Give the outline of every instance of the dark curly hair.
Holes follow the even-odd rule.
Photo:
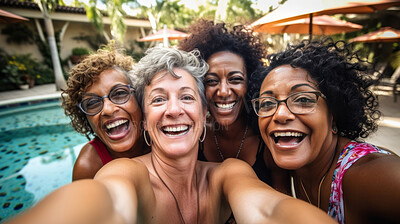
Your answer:
[[[317,82],[319,90],[327,97],[327,103],[329,110],[332,114],[340,135],[353,140],[360,138],[365,138],[377,129],[377,120],[382,116],[378,108],[378,102],[376,96],[368,89],[373,82],[366,74],[370,68],[369,64],[358,57],[356,52],[352,50],[351,46],[342,41],[335,42],[329,38],[320,41],[310,42],[306,39],[297,45],[289,45],[286,50],[280,53],[268,55],[268,60],[270,65],[265,71],[253,77],[250,81],[248,94],[254,98],[257,97],[263,80],[268,73],[279,66],[289,64],[293,67],[303,68],[310,74],[311,78]]]
[[[263,65],[262,59],[266,59],[266,49],[258,37],[254,35],[253,30],[242,25],[235,26],[229,31],[225,23],[215,23],[211,21],[200,19],[189,28],[190,36],[179,42],[178,48],[188,52],[197,49],[200,51],[201,56],[206,62],[210,56],[217,52],[224,51],[228,51],[238,55],[243,59],[245,65],[248,81],[252,75],[259,67]],[[249,114],[252,113],[251,107],[247,107],[245,111]],[[248,106],[250,104],[244,104]]]
[[[90,55],[71,69],[69,78],[67,82],[67,89],[62,91],[62,106],[66,115],[70,117],[72,126],[76,131],[85,135],[89,140],[89,135],[94,133],[90,126],[85,114],[76,106],[82,99],[85,92],[98,78],[101,72],[111,68],[114,68],[126,74],[133,68],[134,60],[130,57],[125,55],[122,49],[116,49],[114,44],[110,43],[110,44],[100,49],[94,54]],[[129,78],[127,78],[128,82]]]

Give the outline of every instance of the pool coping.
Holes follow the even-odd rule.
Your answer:
[[[36,96],[30,96],[21,98],[5,100],[0,101],[0,109],[19,106],[28,104],[44,102],[48,101],[52,101],[56,100],[61,99],[61,94],[59,93],[53,93],[51,94],[47,94]]]

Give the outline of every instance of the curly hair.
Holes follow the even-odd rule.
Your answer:
[[[310,74],[311,78],[317,82],[319,90],[327,97],[327,103],[329,110],[332,114],[340,135],[353,140],[360,138],[365,138],[377,129],[377,120],[382,116],[378,108],[378,102],[376,96],[368,89],[373,82],[366,74],[370,67],[368,63],[362,60],[358,57],[357,53],[352,50],[351,46],[342,41],[335,42],[329,38],[320,41],[310,42],[306,39],[297,45],[289,45],[285,51],[267,56],[270,65],[266,70],[257,77],[253,77],[250,82],[249,91],[249,96],[255,97],[259,92],[262,82],[267,74],[277,67],[283,65],[290,65],[295,68],[300,68],[304,69]]]
[[[113,44],[109,44],[101,49],[85,58],[84,60],[71,69],[67,83],[67,89],[62,91],[62,106],[66,115],[70,117],[72,127],[78,132],[85,135],[89,140],[89,135],[95,133],[90,126],[86,116],[76,105],[81,101],[86,90],[96,82],[100,74],[107,69],[113,68],[121,72],[126,75],[133,67],[134,62],[132,58],[124,54],[122,49],[117,49]]]
[[[225,23],[218,23],[214,24],[214,22],[202,19],[201,19],[189,28],[191,35],[185,39],[179,42],[178,48],[185,51],[190,51],[197,48],[204,60],[207,61],[214,53],[222,51],[228,51],[238,55],[243,59],[245,65],[248,83],[251,76],[261,67],[263,67],[263,62],[262,60],[266,58],[266,49],[259,38],[255,36],[253,30],[242,25],[235,26],[229,31]],[[250,103],[245,103],[247,116],[252,116],[251,107]]]

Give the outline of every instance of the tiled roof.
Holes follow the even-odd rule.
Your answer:
[[[40,10],[37,4],[35,3],[31,0],[30,2],[26,1],[22,2],[23,1],[13,0],[0,0],[0,6],[4,6],[16,8],[31,9],[35,9]],[[56,6],[55,12],[60,12],[73,13],[80,14],[86,14],[86,12],[84,8],[82,7],[62,6]],[[130,18],[139,19],[143,19],[148,20],[144,18],[139,18],[131,16],[127,16]],[[103,13],[103,15],[106,15],[106,13]]]
[[[0,6],[5,6],[17,8],[31,9],[35,9],[40,10],[37,4],[33,2],[23,2],[16,0],[0,0]],[[82,7],[61,6],[56,6],[56,7],[55,11],[60,12],[74,13],[81,14],[86,14],[85,9]]]

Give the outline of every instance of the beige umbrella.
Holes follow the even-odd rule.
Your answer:
[[[24,21],[28,21],[28,19],[17,15],[0,9],[0,23],[15,23]]]
[[[142,38],[137,41],[144,41],[142,42],[149,41],[164,41],[164,46],[168,46],[168,40],[178,40],[186,38],[189,34],[174,30],[168,29],[164,25],[164,29],[162,29],[155,33]]]
[[[395,29],[390,27],[384,27],[380,29],[379,30],[368,33],[349,40],[351,42],[364,42],[368,43],[379,42],[396,42],[400,41],[400,30]]]
[[[312,26],[313,34],[318,35],[331,35],[339,33],[356,31],[362,29],[362,26],[360,25],[337,19],[330,16],[324,15],[322,16],[318,16],[313,18],[313,22]],[[301,19],[275,24],[268,26],[262,26],[254,31],[260,32],[264,32],[272,34],[287,33],[296,33],[305,34],[309,33],[310,18]]]
[[[288,1],[275,10],[252,23],[251,26],[255,29],[260,29],[264,26],[271,26],[271,25],[303,18],[310,18],[309,29],[310,39],[312,36],[312,25],[314,16],[335,14],[358,13],[370,13],[390,7],[400,5],[400,0],[300,0],[288,0]]]

